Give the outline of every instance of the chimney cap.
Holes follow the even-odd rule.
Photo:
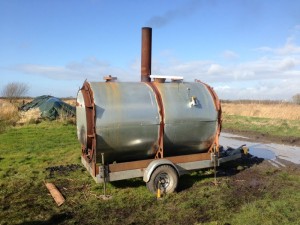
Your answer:
[[[155,79],[170,79],[172,81],[183,81],[184,78],[181,76],[175,76],[159,75],[150,75],[150,78]]]
[[[113,77],[110,75],[106,76],[104,76],[103,79],[107,82],[112,82],[118,79],[116,78],[118,77]]]

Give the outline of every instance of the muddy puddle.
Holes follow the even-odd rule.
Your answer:
[[[257,157],[262,158],[269,161],[273,166],[278,167],[285,167],[284,163],[279,159],[282,159],[296,164],[300,164],[300,147],[288,145],[268,143],[258,143],[252,141],[246,137],[241,136],[228,133],[223,133],[222,131],[220,138],[220,144],[225,147],[229,146],[235,148],[240,146],[246,144],[249,149],[250,154]]]

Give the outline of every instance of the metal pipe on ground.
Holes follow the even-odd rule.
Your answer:
[[[151,74],[151,58],[152,40],[152,28],[148,27],[143,27],[142,30],[142,42],[141,61],[141,82],[150,82],[151,80],[150,76]]]

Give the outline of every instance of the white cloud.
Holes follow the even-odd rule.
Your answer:
[[[220,74],[225,73],[225,70],[221,65],[217,64],[211,64],[208,69],[207,74],[210,75],[216,75]]]
[[[194,81],[194,79],[199,79],[213,86],[222,99],[237,99],[241,98],[256,99],[288,99],[293,95],[300,92],[300,47],[296,43],[296,35],[287,38],[286,42],[283,46],[274,48],[266,46],[257,48],[260,53],[254,60],[243,61],[239,58],[237,53],[227,50],[222,53],[223,57],[235,60],[228,63],[211,60],[205,60],[183,61],[175,57],[170,50],[163,52],[159,55],[159,60],[155,58],[152,59],[152,74],[174,75],[183,76],[186,81]],[[63,66],[51,65],[24,64],[11,67],[10,69],[20,73],[49,78],[55,80],[84,80],[84,79],[101,81],[103,76],[111,75],[117,76],[120,81],[140,81],[140,57],[131,61],[126,68],[119,68],[107,62],[92,56],[79,61],[70,62]],[[261,53],[265,54],[262,57]]]
[[[289,55],[300,54],[300,46],[297,46],[297,44],[295,42],[297,38],[297,34],[300,29],[300,25],[296,25],[298,26],[295,26],[292,32],[293,34],[287,38],[285,44],[281,47],[274,48],[267,46],[263,46],[255,49],[258,50],[256,51],[271,53],[279,55]]]
[[[239,58],[239,55],[236,53],[230,50],[226,50],[221,54],[224,59],[229,60],[233,60]]]
[[[297,63],[296,59],[295,59],[291,57],[286,57],[288,58],[284,58],[280,61],[282,62],[279,62],[278,69],[281,70],[290,70],[296,66],[297,64]]]
[[[280,79],[283,77],[288,78],[292,78],[297,71],[300,71],[300,57],[296,56],[290,57],[283,57],[273,56],[271,57],[264,57],[251,61],[241,62],[229,65],[223,64],[222,65],[212,61],[198,61],[182,62],[178,61],[173,63],[163,64],[156,65],[155,69],[151,70],[155,73],[162,73],[166,75],[177,75],[184,76],[186,80],[191,81],[196,78],[201,79],[207,82],[239,81],[264,80],[269,80]]]
[[[270,99],[287,100],[291,100],[291,97],[297,93],[299,93],[300,80],[294,81],[296,80],[286,80],[282,79],[277,82],[273,81],[262,81],[248,84],[249,86],[247,87],[247,83],[235,83],[234,85],[216,86],[215,90],[221,99],[252,99],[259,100]]]
[[[232,88],[228,85],[218,85],[214,87],[214,90],[218,91],[222,91],[220,92],[224,91],[225,92],[231,89]]]
[[[101,61],[94,57],[90,57],[85,59],[80,62],[76,62],[74,61],[69,63],[64,66],[53,66],[34,64],[24,64],[14,65],[8,69],[26,74],[39,76],[57,80],[80,80],[84,79],[93,80],[102,80],[103,76],[112,75],[118,75],[123,74],[128,75],[124,70],[111,66],[108,62]]]
[[[184,76],[185,80],[192,81],[195,79],[199,79],[213,86],[221,98],[226,99],[290,99],[295,94],[300,92],[300,47],[296,43],[296,35],[287,39],[286,43],[281,47],[271,48],[273,47],[262,47],[258,48],[261,53],[266,53],[264,56],[259,55],[251,61],[240,61],[239,59],[229,64],[208,60],[199,60],[187,62],[183,62],[179,60],[164,64],[159,64],[159,70],[164,72],[166,75],[173,74]],[[228,51],[228,56],[231,56]]]
[[[292,41],[293,40],[288,40],[286,44],[281,48],[279,48],[274,50],[275,53],[283,55],[298,54],[300,53],[300,47],[295,45]]]

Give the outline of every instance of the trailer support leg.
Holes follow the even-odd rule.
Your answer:
[[[214,172],[214,185],[218,185],[217,178],[217,161],[218,163],[217,156],[217,151],[216,153],[217,148],[218,147],[214,146],[213,158]]]
[[[102,176],[103,174],[104,186],[104,197],[106,197],[106,173],[105,164],[104,157],[104,153],[101,153],[102,161],[103,168],[103,172]]]

